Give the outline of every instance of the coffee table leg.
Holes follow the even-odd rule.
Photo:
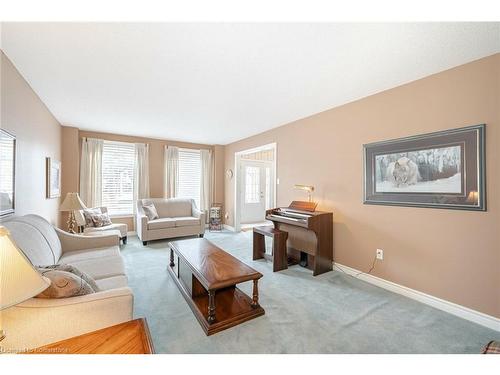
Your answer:
[[[259,300],[258,293],[258,280],[253,280],[253,297],[251,305],[254,309],[255,308],[259,307],[259,303],[258,298]]]
[[[209,296],[208,315],[208,319],[207,317],[208,323],[213,323],[215,320],[215,291],[208,291]]]
[[[172,247],[170,250],[170,267],[171,267],[175,266],[174,259],[174,255]]]

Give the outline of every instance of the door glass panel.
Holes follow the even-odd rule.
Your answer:
[[[266,166],[265,171],[265,206],[266,210],[270,209],[271,199],[271,168]]]
[[[257,167],[247,166],[245,169],[245,203],[259,203],[260,199],[260,169]]]

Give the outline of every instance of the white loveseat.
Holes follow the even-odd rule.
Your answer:
[[[130,320],[133,315],[133,291],[128,287],[124,264],[119,247],[119,238],[117,234],[106,236],[90,237],[70,234],[54,227],[42,217],[35,215],[27,215],[13,218],[0,223],[8,229],[13,240],[34,266],[45,266],[64,263],[73,265],[94,278],[101,291],[88,295],[58,299],[46,299],[32,298],[16,306],[1,311],[6,338],[0,342],[2,350],[17,351],[36,347]]]
[[[198,210],[193,199],[173,198],[151,198],[147,199],[141,199],[137,201],[136,226],[138,236],[146,246],[148,241],[162,239],[177,237],[198,235],[202,237],[205,231],[205,213]],[[157,211],[159,218],[150,221],[143,211],[143,206],[152,203],[153,203]]]

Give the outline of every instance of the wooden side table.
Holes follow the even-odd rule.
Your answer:
[[[26,354],[154,354],[154,347],[150,335],[148,326],[145,318],[140,318],[74,337],[27,351]]]

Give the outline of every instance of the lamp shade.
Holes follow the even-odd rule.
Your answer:
[[[4,227],[0,225],[0,310],[4,309],[22,302],[38,294],[50,286],[50,281],[39,274],[24,255],[15,245],[9,236],[8,230]]]
[[[78,194],[79,193],[67,193],[67,194],[63,202],[60,207],[60,211],[72,211],[79,210],[87,208],[86,207],[81,200]]]
[[[479,200],[479,195],[477,191],[470,191],[467,198],[467,202],[477,204]]]

